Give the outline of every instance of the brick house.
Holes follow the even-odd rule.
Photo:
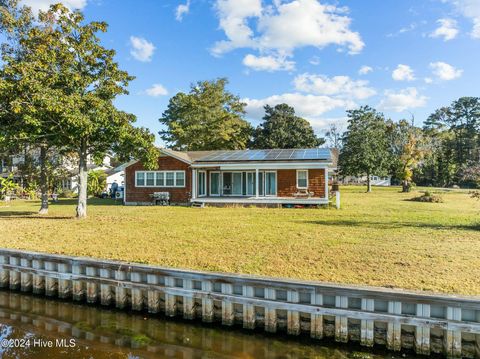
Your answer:
[[[179,204],[197,203],[204,204],[222,204],[283,205],[308,204],[315,205],[328,203],[328,175],[334,168],[331,150],[316,148],[310,149],[237,150],[233,151],[189,151],[185,152],[161,149],[156,170],[146,170],[139,161],[129,164],[125,169],[125,204],[132,205],[151,204],[155,192],[169,192],[170,203]]]

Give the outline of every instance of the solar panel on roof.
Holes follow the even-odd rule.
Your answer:
[[[218,162],[241,161],[271,161],[294,160],[329,160],[331,157],[329,149],[321,149],[316,148],[312,149],[278,149],[256,150],[244,150],[222,151],[216,151],[198,159],[199,162]]]

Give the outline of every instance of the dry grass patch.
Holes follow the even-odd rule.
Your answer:
[[[185,208],[181,207],[125,207],[108,200],[91,200],[88,219],[80,221],[74,219],[74,201],[64,200],[51,206],[49,217],[39,217],[36,213],[39,202],[16,201],[7,206],[0,206],[0,247],[12,248],[140,262],[175,267],[347,283],[480,295],[480,267],[478,263],[480,256],[480,202],[473,199],[464,191],[442,191],[443,203],[424,203],[409,201],[420,192],[404,194],[397,188],[375,188],[373,193],[366,194],[361,187],[342,188],[342,209]]]

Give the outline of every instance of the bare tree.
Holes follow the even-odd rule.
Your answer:
[[[342,141],[343,131],[344,133],[342,126],[339,126],[335,124],[331,124],[327,130],[325,132],[325,138],[328,146],[331,147],[339,149],[342,147]]]

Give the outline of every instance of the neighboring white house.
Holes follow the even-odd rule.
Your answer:
[[[63,167],[67,170],[69,174],[65,178],[61,180],[60,186],[62,190],[78,191],[78,170],[76,160],[66,159],[63,162]],[[108,155],[104,158],[102,163],[98,165],[94,163],[90,156],[87,160],[87,167],[88,171],[94,170],[92,171],[101,170],[107,172],[112,169],[111,164],[111,157]]]
[[[125,168],[126,167],[128,163],[124,163],[124,164],[118,166],[114,168],[109,169],[105,171],[107,175],[107,191],[109,191],[113,183],[116,182],[120,187],[125,185],[124,184]]]
[[[371,175],[370,177],[371,185],[374,186],[391,186],[391,176],[381,176]],[[345,176],[345,177],[341,179],[341,183],[344,184],[359,184],[363,185],[367,184],[367,176]]]

